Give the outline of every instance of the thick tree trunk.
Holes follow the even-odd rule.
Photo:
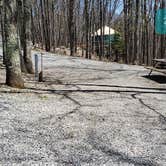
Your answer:
[[[16,9],[16,0],[13,0],[9,2],[8,0],[4,0],[4,6],[6,11],[6,15],[4,19],[5,24],[4,29],[5,34],[6,38],[5,45],[6,43],[6,84],[13,87],[22,88],[24,87],[24,83],[21,75],[20,62],[19,53],[18,40],[17,31],[16,24],[17,26]]]
[[[34,73],[32,60],[31,55],[31,42],[32,44],[31,39],[31,1],[29,0],[23,0],[23,7],[24,11],[23,26],[23,53],[24,63],[28,73],[31,74],[33,74]]]
[[[23,1],[21,0],[17,0],[17,8],[19,15],[17,17],[18,21],[17,26],[18,38],[19,36],[18,41],[19,50],[20,60],[21,70],[23,73],[27,73],[27,70],[24,62],[22,49],[23,47],[24,40],[23,25],[23,16],[24,18],[23,9]]]
[[[6,55],[5,57],[6,53],[5,39],[4,28],[4,17],[5,13],[4,8],[2,5],[0,11],[0,15],[1,19],[0,17],[1,21],[0,19],[1,23],[1,34],[2,40],[3,54],[3,64],[5,64],[6,60]],[[0,2],[2,3],[1,0]]]

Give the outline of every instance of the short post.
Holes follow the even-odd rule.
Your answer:
[[[38,56],[39,55],[35,54],[35,80],[38,81],[39,81],[38,67]]]
[[[43,82],[43,53],[41,53],[41,70],[39,74],[39,82]]]

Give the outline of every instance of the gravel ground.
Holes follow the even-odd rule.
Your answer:
[[[57,166],[166,166],[166,78],[158,73],[154,73],[154,76],[149,79],[145,77],[149,71],[139,66],[126,65],[114,63],[101,62],[72,57],[62,56],[57,56],[49,54],[45,54],[44,59],[44,73],[45,83],[35,83],[33,76],[25,77],[26,81],[26,88],[21,90],[16,89],[12,89],[3,85],[5,72],[2,65],[0,65],[0,165],[4,166],[25,165],[32,165],[36,166],[40,165]]]

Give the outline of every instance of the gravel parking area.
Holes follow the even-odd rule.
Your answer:
[[[61,56],[45,53],[44,58],[44,83],[35,83],[33,76],[26,77],[25,89],[19,90],[10,88],[3,85],[5,72],[3,67],[0,67],[0,159],[0,165],[4,166],[23,165],[27,165],[70,166],[166,166],[166,77],[154,72],[154,75],[150,78],[145,77],[150,72],[143,67],[113,63],[101,62],[74,57]]]

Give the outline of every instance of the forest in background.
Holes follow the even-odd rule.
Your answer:
[[[120,58],[123,63],[131,64],[150,65],[152,64],[152,59],[157,58],[166,58],[166,49],[165,45],[166,41],[166,35],[156,34],[155,27],[156,11],[161,8],[166,8],[165,0],[95,0],[15,0],[11,1],[7,0],[0,0],[1,14],[1,27],[3,46],[3,59],[6,66],[6,83],[11,86],[23,87],[23,81],[21,76],[21,72],[33,74],[33,68],[31,56],[31,52],[32,46],[44,49],[47,51],[55,52],[57,48],[61,47],[70,48],[70,55],[73,56],[77,55],[78,48],[81,48],[83,57],[90,59],[96,54],[96,50],[93,37],[96,31],[105,26],[111,27],[117,31],[121,37],[121,41],[116,43],[110,47]],[[101,39],[98,44],[99,44],[98,56],[100,61],[103,58],[111,59],[114,55],[114,54],[105,55],[104,30],[101,31]]]
[[[152,59],[157,58],[164,58],[164,55],[166,55],[166,49],[165,45],[166,41],[166,36],[156,34],[155,29],[155,17],[157,9],[161,8],[165,8],[165,0],[103,0],[41,0],[39,1],[33,1],[32,14],[32,22],[33,44],[38,44],[42,47],[46,49],[46,51],[54,51],[56,48],[61,46],[70,47],[71,55],[77,54],[77,47],[82,47],[86,50],[84,56],[87,58],[91,58],[91,56],[94,52],[95,48],[92,36],[98,29],[102,29],[106,25],[114,29],[119,32],[123,40],[120,48],[117,46],[117,51],[122,52],[118,49],[123,49],[123,59],[126,63],[151,65]],[[99,54],[100,60],[104,55],[104,40],[101,40],[99,46]],[[105,36],[104,35],[104,30],[101,35]]]

